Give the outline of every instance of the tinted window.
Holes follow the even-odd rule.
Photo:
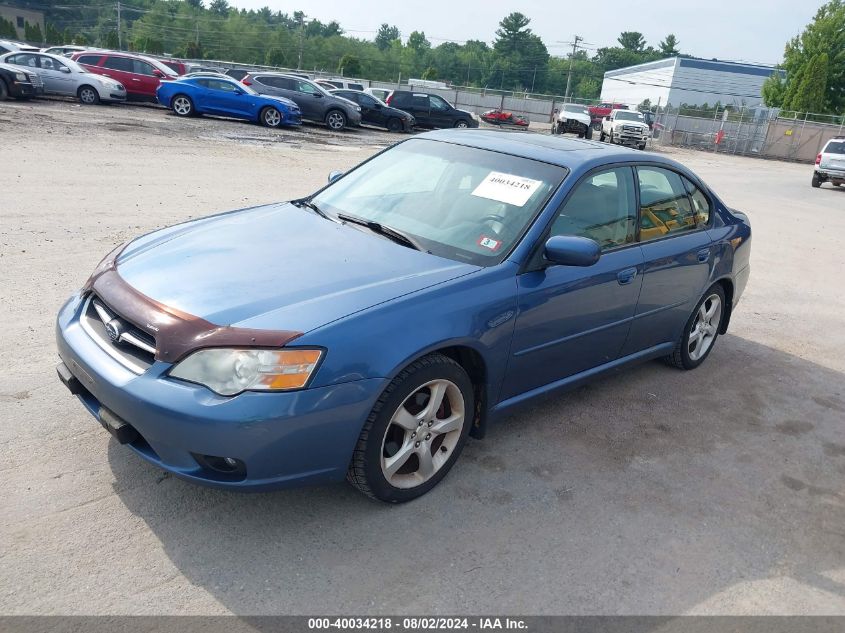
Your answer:
[[[225,81],[214,79],[207,79],[207,87],[214,90],[218,90],[228,92],[234,92],[237,87],[232,83]]]
[[[423,110],[429,110],[430,106],[430,101],[428,95],[418,95],[414,94],[412,98],[410,106],[416,109]]]
[[[327,84],[332,87],[335,88],[342,88],[344,87],[342,83],[341,82],[331,81],[326,80],[320,83]]]
[[[410,94],[406,92],[394,92],[391,98],[391,103],[396,106],[399,107],[410,104]]]
[[[299,80],[297,83],[296,90],[303,93],[310,94],[316,94],[321,93],[319,89],[309,82]]]
[[[704,226],[708,224],[711,211],[711,207],[709,199],[702,191],[686,178],[682,178],[690,195],[694,214],[695,214],[695,222],[697,226]]]
[[[367,95],[359,93],[354,93],[356,101],[363,106],[372,108],[378,104],[375,99]]]
[[[638,167],[637,171],[640,191],[640,242],[659,238],[670,233],[696,229],[695,215],[680,176],[674,172],[664,169],[652,167]]]
[[[133,72],[133,59],[113,56],[108,56],[103,65],[106,68],[126,72]]]
[[[355,83],[349,83],[348,87],[354,90],[362,90],[364,89],[363,85]]]
[[[451,107],[445,100],[440,97],[432,94],[429,98],[432,111],[433,110],[446,111],[451,109]]]
[[[633,174],[631,168],[623,167],[593,174],[577,185],[552,225],[550,235],[572,235],[586,237],[593,239],[606,249],[633,242],[635,238],[636,210]]]
[[[260,76],[255,78],[261,83],[268,86],[277,88],[290,90],[294,89],[294,80],[288,78],[271,76]]]
[[[350,100],[354,102],[360,102],[355,93],[351,91],[339,91],[333,94],[337,96]]]
[[[132,60],[132,73],[149,76],[154,76],[154,67],[150,64],[141,60]]]
[[[840,154],[845,154],[845,142],[830,142],[825,149],[823,153]]]
[[[96,66],[99,61],[101,56],[97,55],[83,55],[78,58],[78,63],[92,65]]]

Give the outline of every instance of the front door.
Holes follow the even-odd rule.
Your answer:
[[[75,87],[76,79],[71,72],[70,68],[61,62],[45,55],[39,55],[39,60],[41,69],[40,73],[44,83],[46,91],[56,94],[67,95],[75,95],[76,92]]]
[[[541,243],[553,235],[579,235],[596,240],[602,246],[602,255],[597,263],[588,267],[542,265],[542,257],[538,254],[527,271],[517,277],[519,308],[507,373],[500,399],[506,399],[612,361],[618,358],[625,343],[636,307],[642,281],[643,253],[635,242],[636,208],[633,168],[627,167],[594,171],[579,182],[562,207]]]
[[[224,116],[243,116],[249,113],[250,98],[233,82],[220,79],[208,78],[202,82],[207,89],[207,105],[208,109]]]
[[[454,126],[455,121],[454,108],[442,98],[436,95],[430,95],[430,114],[431,126],[439,128],[449,128]]]
[[[709,223],[709,201],[698,189],[677,172],[660,167],[640,166],[636,168],[640,199],[640,241],[645,263],[641,293],[636,315],[624,353],[633,353],[657,345],[677,340],[695,305],[705,290],[709,280],[715,252],[706,228]]]

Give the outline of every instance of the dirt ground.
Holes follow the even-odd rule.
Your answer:
[[[333,134],[314,126],[273,132],[245,123],[209,119],[179,120],[161,109],[137,106],[85,108],[70,102],[0,103],[0,296],[0,452],[4,494],[0,495],[0,614],[392,614],[483,613],[552,614],[845,614],[845,189],[810,189],[811,166],[674,151],[675,157],[695,170],[730,204],[748,213],[753,226],[752,278],[727,334],[701,368],[689,374],[653,362],[544,402],[493,427],[484,441],[471,441],[455,468],[439,487],[418,501],[395,508],[371,502],[345,485],[248,495],[200,488],[167,476],[114,442],[56,379],[53,322],[59,306],[113,246],[135,235],[191,217],[298,196],[321,186],[330,170],[347,168],[398,138],[372,129]]]

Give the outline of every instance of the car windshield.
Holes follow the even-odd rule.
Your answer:
[[[571,112],[589,115],[589,112],[587,108],[583,106],[572,104],[567,104],[562,107],[565,112]]]
[[[643,121],[644,119],[642,114],[638,112],[632,111],[617,111],[616,116],[616,120],[637,121]]]
[[[845,141],[841,142],[830,142],[826,148],[824,153],[837,154],[845,154]]]
[[[435,255],[479,265],[490,265],[500,262],[517,242],[567,174],[565,168],[533,160],[481,149],[424,139],[415,139],[404,142],[366,162],[317,194],[312,201],[324,212],[358,217],[401,232]]]

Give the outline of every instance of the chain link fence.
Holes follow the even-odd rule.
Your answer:
[[[728,107],[715,106],[710,108],[665,107],[656,112],[653,134],[653,144],[684,147],[720,153],[804,162],[813,162],[821,149],[830,138],[845,135],[845,116],[790,112],[764,108]]]

